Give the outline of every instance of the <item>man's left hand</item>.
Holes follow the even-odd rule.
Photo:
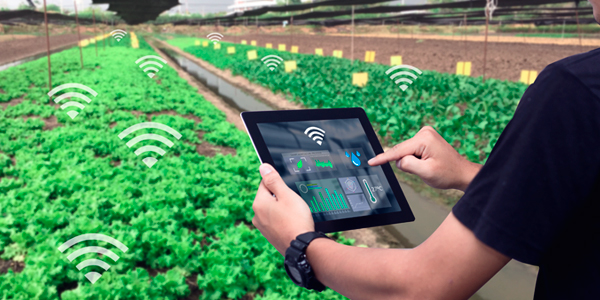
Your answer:
[[[299,235],[306,232],[314,231],[314,223],[310,209],[304,200],[297,194],[289,188],[275,169],[270,164],[262,164],[259,169],[261,175],[263,179],[259,187],[253,204],[253,208],[255,215],[252,221],[254,225],[281,254],[285,255],[286,249],[290,246],[290,242]]]

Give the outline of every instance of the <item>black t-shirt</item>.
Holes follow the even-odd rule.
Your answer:
[[[512,119],[504,130],[485,164],[469,186],[461,200],[454,206],[453,213],[463,224],[472,230],[478,239],[505,255],[522,262],[539,266],[539,270],[534,299],[600,299],[600,48],[593,51],[567,58],[548,66],[524,94]]]

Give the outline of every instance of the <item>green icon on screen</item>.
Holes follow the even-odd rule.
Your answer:
[[[303,165],[302,160],[299,160],[297,164],[297,168],[300,169],[301,169]]]

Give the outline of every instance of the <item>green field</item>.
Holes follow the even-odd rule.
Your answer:
[[[24,263],[24,270],[16,273],[12,270],[0,275],[0,299],[187,299],[196,288],[200,299],[241,299],[245,296],[257,299],[343,299],[331,289],[318,295],[295,286],[287,277],[282,266],[283,258],[251,224],[253,198],[260,179],[257,158],[246,134],[227,122],[224,115],[201,96],[169,66],[164,66],[152,80],[134,63],[139,58],[153,53],[140,37],[141,49],[130,49],[128,39],[121,40],[119,47],[100,48],[98,58],[92,45],[84,49],[85,68],[81,69],[78,49],[71,49],[52,55],[53,87],[74,82],[86,85],[98,93],[74,120],[48,99],[46,58],[19,65],[0,72],[0,104],[5,107],[0,113],[0,260]],[[81,259],[98,257],[91,252],[71,262],[56,248],[69,239],[85,233],[102,233],[120,241],[130,249],[124,253],[105,243],[100,243],[120,256],[117,262],[104,258],[111,266],[108,272],[93,266],[102,276],[93,286],[75,266]],[[132,125],[150,121],[169,126],[181,134],[179,141],[168,135],[174,146],[169,148],[156,141],[144,141],[139,144],[159,146],[167,150],[163,157],[153,153],[137,156],[133,153],[139,145],[130,148],[117,135]],[[158,157],[158,162],[150,169],[142,161],[147,156]],[[85,242],[73,247],[77,250],[95,243]],[[147,133],[162,134],[158,129],[144,129]],[[342,243],[354,243],[334,234]]]

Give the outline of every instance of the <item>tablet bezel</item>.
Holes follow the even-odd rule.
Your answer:
[[[365,112],[362,108],[336,108],[334,109],[318,109],[296,110],[272,111],[250,111],[241,113],[241,117],[257,154],[262,163],[268,163],[274,166],[274,161],[262,136],[258,127],[257,123],[267,123],[324,120],[351,119],[359,119],[361,124],[376,155],[384,152],[383,149]],[[315,230],[327,233],[331,232],[342,231],[399,223],[412,222],[415,218],[411,210],[400,186],[390,165],[387,163],[381,166],[394,195],[402,211],[388,213],[319,222],[315,222]]]

